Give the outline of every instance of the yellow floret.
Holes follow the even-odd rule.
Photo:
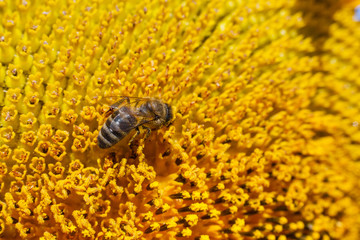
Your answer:
[[[359,212],[360,103],[359,58],[357,54],[360,44],[359,24],[353,16],[358,1],[297,1],[293,0],[227,1],[94,1],[0,1],[0,239],[160,239],[278,239],[358,239],[360,226]],[[115,141],[121,134],[114,132],[118,123],[116,117],[134,115],[138,121],[147,121],[144,111],[121,112],[128,101],[123,101],[118,109],[113,104],[128,95],[133,106],[139,99],[138,107],[150,97],[160,99],[172,108],[172,119],[159,129],[152,129],[147,139],[148,129],[140,122],[121,140],[111,148],[103,149],[98,146],[98,133]],[[131,142],[137,126],[141,132]]]

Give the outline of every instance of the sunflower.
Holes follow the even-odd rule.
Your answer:
[[[358,1],[299,1],[291,0],[269,1],[176,1],[52,0],[23,1],[0,0],[0,199],[0,239],[194,239],[198,240],[219,239],[306,240],[359,239],[360,235],[360,164],[360,93],[359,66],[360,28],[355,9]],[[112,105],[122,97],[157,98],[173,108],[172,124],[151,132],[148,139],[144,130],[129,144],[132,132],[112,148],[100,149],[96,139]]]

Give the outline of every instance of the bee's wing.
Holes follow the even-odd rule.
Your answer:
[[[134,126],[134,128],[138,127],[142,125],[150,122],[155,120],[155,116],[151,115],[146,116],[144,115],[138,114],[135,109],[136,109],[143,104],[147,102],[153,98],[146,98],[134,97],[122,96],[117,102],[111,105],[109,110],[108,113],[112,113],[118,109],[124,106],[126,106],[132,109],[134,116],[136,116],[138,124]]]
[[[157,119],[154,117],[138,117],[138,124],[135,126],[133,127],[135,128],[139,127],[145,124],[153,121]]]
[[[109,111],[114,111],[123,106],[126,106],[135,107],[142,104],[142,103],[147,101],[151,98],[142,98],[136,97],[120,96],[120,100],[111,105]]]

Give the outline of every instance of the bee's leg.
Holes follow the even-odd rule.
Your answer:
[[[168,127],[173,124],[173,121],[170,121],[167,125],[166,123],[166,127]]]
[[[130,99],[131,98],[127,97],[122,98],[127,101],[128,104],[130,104]]]
[[[149,136],[151,132],[151,129],[149,127],[141,126],[147,131],[144,139],[145,141]]]
[[[136,136],[138,136],[140,133],[139,127],[134,128],[136,129],[136,132],[132,137],[129,142],[129,145],[131,145]]]

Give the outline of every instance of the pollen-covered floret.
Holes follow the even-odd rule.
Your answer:
[[[0,2],[0,239],[193,239],[199,240],[220,239],[260,239],[264,240],[307,239],[358,239],[360,226],[359,176],[360,139],[359,70],[360,59],[356,54],[360,43],[359,24],[351,17],[355,2],[345,1],[161,1],[120,2],[116,1],[5,1]],[[109,149],[98,148],[97,136],[108,115],[110,106],[123,96],[159,98],[172,107],[174,116],[170,125],[154,131],[145,139],[146,130],[140,128],[141,132],[129,146],[127,138]]]

